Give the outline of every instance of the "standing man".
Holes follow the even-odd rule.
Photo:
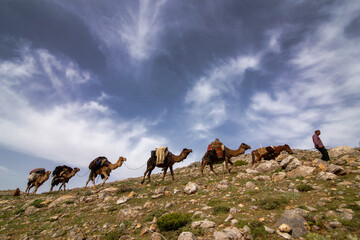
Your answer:
[[[320,130],[316,130],[313,136],[312,137],[313,142],[316,149],[320,151],[322,155],[322,157],[321,159],[325,161],[329,161],[330,159],[328,153],[319,137],[320,133],[321,134]]]

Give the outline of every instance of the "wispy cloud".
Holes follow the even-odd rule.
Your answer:
[[[360,135],[360,131],[358,127],[360,123],[360,100],[358,96],[360,85],[358,78],[360,71],[360,64],[358,60],[360,53],[358,46],[360,42],[359,38],[347,38],[344,34],[344,29],[357,15],[360,9],[360,3],[353,3],[340,6],[333,12],[330,20],[319,26],[315,32],[307,37],[306,41],[298,45],[296,53],[291,63],[295,70],[295,75],[291,76],[293,80],[287,84],[283,84],[283,88],[275,88],[270,92],[258,92],[251,99],[251,103],[246,115],[256,129],[248,129],[248,136],[256,136],[256,132],[262,132],[262,142],[276,141],[291,140],[299,147],[312,147],[310,136],[314,129],[323,129],[324,136],[335,145],[351,145],[358,144],[351,141]],[[283,79],[276,79],[274,84],[278,86],[280,82],[284,83]]]
[[[189,113],[192,123],[192,130],[196,131],[200,137],[206,137],[210,130],[219,126],[228,119],[226,98],[234,94],[234,88],[239,85],[242,81],[243,76],[246,70],[250,68],[256,68],[258,63],[257,57],[249,56],[241,56],[236,59],[232,59],[217,66],[208,71],[203,77],[195,81],[194,85],[187,93],[185,97],[185,102],[189,108]]]

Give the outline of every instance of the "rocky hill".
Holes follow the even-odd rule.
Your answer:
[[[248,165],[251,155],[247,154],[231,159],[235,164],[230,175],[224,173],[222,164],[215,165],[216,176],[206,167],[204,177],[200,172],[200,162],[175,170],[175,181],[171,181],[171,176],[167,175],[165,181],[161,181],[162,174],[152,175],[152,183],[140,185],[141,178],[132,178],[105,184],[105,187],[72,189],[68,191],[47,193],[26,196],[22,194],[18,197],[4,194],[0,195],[0,239],[158,239],[278,239],[358,239],[360,232],[360,150],[348,147],[337,147],[329,151],[331,158],[330,162],[321,161],[319,152],[304,150],[295,150],[293,155],[282,154],[275,160],[261,162],[254,170]]]

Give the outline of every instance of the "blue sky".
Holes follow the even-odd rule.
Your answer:
[[[147,1],[35,1],[5,0],[0,3],[0,189],[25,188],[29,171],[37,166],[52,170],[57,166],[65,164],[82,169],[69,183],[69,188],[85,186],[89,162],[99,156],[105,156],[113,163],[120,155],[128,158],[126,164],[111,174],[110,181],[142,175],[151,150],[160,146],[168,146],[170,151],[177,155],[184,147],[194,149],[187,159],[174,167],[184,166],[201,159],[209,142],[218,137],[226,146],[234,149],[244,142],[255,148],[262,146],[288,144],[293,148],[312,148],[311,136],[315,129],[321,129],[323,142],[330,147],[345,145],[354,147],[360,144],[360,1],[229,1]],[[47,191],[50,187],[50,180],[38,190]]]

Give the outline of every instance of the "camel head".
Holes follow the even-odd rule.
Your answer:
[[[120,156],[117,161],[116,164],[116,165],[120,166],[124,163],[122,162],[125,162],[127,159],[121,156]]]
[[[243,143],[239,146],[245,149],[246,150],[251,149],[251,146],[248,145],[244,143]]]
[[[43,179],[49,179],[49,177],[51,173],[51,171],[46,171],[44,176],[46,177]]]
[[[182,150],[182,154],[186,154],[185,155],[186,158],[192,151],[192,149],[189,149],[185,148]]]
[[[293,154],[293,152],[289,145],[285,144],[284,146],[283,144],[283,149],[290,154]]]
[[[72,170],[76,173],[79,171],[80,171],[80,169],[76,167]]]

